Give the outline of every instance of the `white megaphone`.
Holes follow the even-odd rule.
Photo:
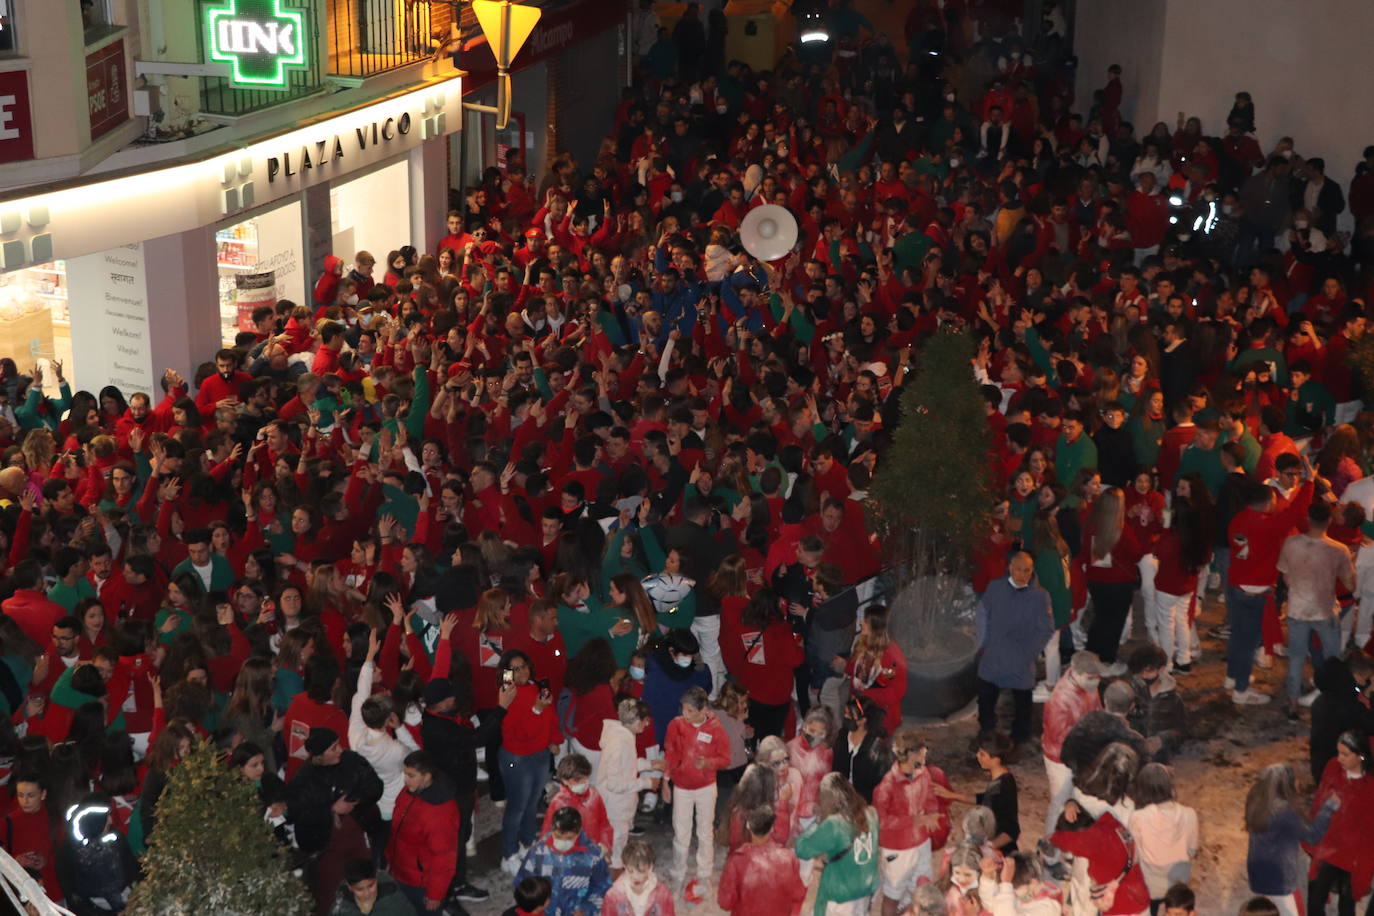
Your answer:
[[[798,222],[786,207],[768,204],[755,208],[748,213],[740,225],[739,233],[741,243],[746,251],[756,259],[767,262],[777,260],[786,256],[796,244],[798,237]]]

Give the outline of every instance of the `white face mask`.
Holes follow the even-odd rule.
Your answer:
[[[645,671],[643,667],[637,666],[630,666],[627,671],[633,680],[643,680],[645,675]]]
[[[565,853],[571,850],[575,843],[575,840],[569,839],[561,839],[555,837],[552,841],[553,848],[560,853]]]
[[[567,787],[571,792],[577,795],[584,795],[589,791],[590,787],[589,783],[583,782],[582,783],[570,784]]]
[[[690,656],[674,656],[674,661],[676,665],[682,668],[687,668],[691,666],[693,662],[693,658]]]
[[[950,168],[958,168],[962,161],[956,157],[949,160],[949,164]]]
[[[670,194],[670,199],[675,203],[680,203],[683,199],[683,192],[679,191],[672,191]]]
[[[356,294],[352,294],[345,298],[346,303],[351,306],[356,306],[359,300],[358,296]]]
[[[1294,221],[1294,227],[1297,229],[1306,229],[1309,225],[1309,221],[1304,219],[1299,219]]]

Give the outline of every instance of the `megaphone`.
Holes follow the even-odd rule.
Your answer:
[[[796,244],[798,237],[798,223],[792,213],[785,207],[770,204],[757,207],[750,211],[741,223],[739,232],[741,243],[746,251],[756,259],[767,262],[777,260],[787,255]]]

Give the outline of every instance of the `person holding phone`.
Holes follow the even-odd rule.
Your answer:
[[[554,698],[547,682],[534,680],[534,671],[528,655],[516,649],[508,649],[501,655],[500,664],[502,684],[515,687],[516,694],[502,722],[502,739],[499,755],[500,769],[507,796],[502,825],[502,869],[513,875],[518,869],[526,851],[536,838],[537,809],[544,783],[548,777],[552,758],[563,739],[553,707]]]

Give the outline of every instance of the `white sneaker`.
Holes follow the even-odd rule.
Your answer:
[[[1235,686],[1235,682],[1234,678],[1228,676],[1223,679],[1223,688],[1226,690],[1234,690]]]
[[[1288,657],[1288,651],[1285,644],[1279,644],[1275,646],[1274,645],[1273,654],[1279,657]]]
[[[1256,667],[1267,670],[1272,669],[1274,664],[1272,656],[1266,652],[1261,652],[1256,655],[1254,663]]]
[[[478,849],[475,837],[470,837],[466,843],[465,852],[468,857],[475,857],[478,853]]]
[[[1033,702],[1040,704],[1047,703],[1051,697],[1053,688],[1044,682],[1040,682],[1035,686],[1032,696]]]
[[[518,852],[502,860],[501,865],[501,871],[512,876],[518,873],[520,860]]]
[[[1238,705],[1264,705],[1271,702],[1272,697],[1269,695],[1250,688],[1245,691],[1232,691],[1232,698],[1234,704]]]
[[[1298,701],[1299,705],[1303,707],[1311,707],[1318,696],[1320,695],[1321,691],[1317,689],[1315,689],[1302,696]]]

